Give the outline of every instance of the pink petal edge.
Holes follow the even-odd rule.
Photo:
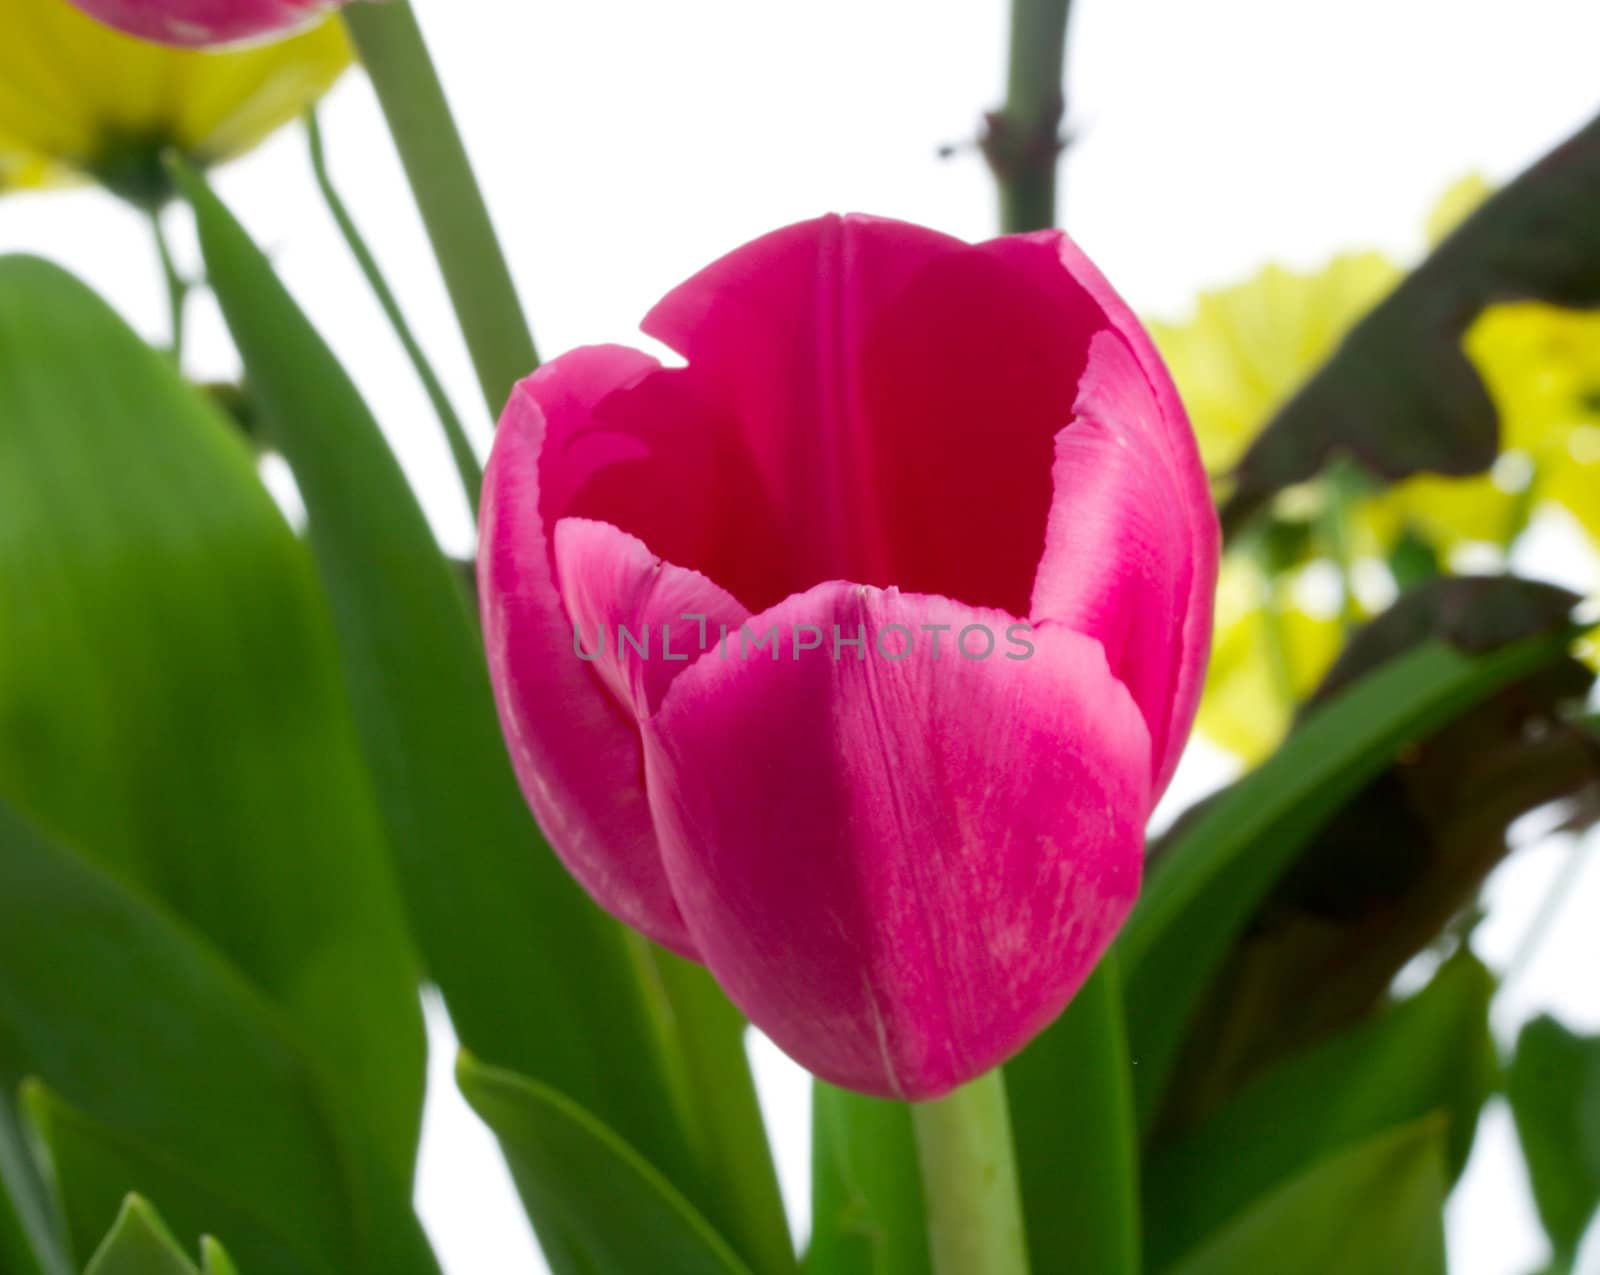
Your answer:
[[[1004,631],[1016,618],[938,598],[830,581],[749,620],[754,636],[777,624],[787,648],[803,624],[873,634],[881,625],[937,623],[990,626],[1002,646],[983,662],[920,651],[901,661],[820,651],[699,660],[674,681],[646,730],[649,791],[675,896],[701,956],[749,1019],[804,1066],[833,1083],[890,1098],[931,1098],[1004,1061],[1061,1011],[1119,928],[1138,891],[1150,744],[1143,719],[1094,640],[1054,624],[1033,631],[1034,657],[1007,662]]]

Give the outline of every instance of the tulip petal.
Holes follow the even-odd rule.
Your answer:
[[[606,523],[571,517],[560,519],[555,528],[555,550],[560,594],[587,659],[618,701],[641,722],[653,712],[673,679],[706,651],[716,651],[721,633],[736,632],[750,614],[722,589],[698,573],[664,562],[640,540]]]
[[[659,365],[645,354],[617,347],[592,347],[554,361],[517,387],[502,419],[486,477],[480,521],[479,589],[487,653],[501,722],[521,786],[554,851],[597,901],[620,919],[686,956],[694,952],[668,886],[644,789],[642,746],[634,713],[621,705],[594,670],[574,653],[574,627],[559,593],[553,554],[554,526],[586,474],[627,453],[628,441],[588,433],[595,404],[649,376]]]
[[[958,240],[905,223],[853,215],[808,221],[764,236],[715,263],[669,294],[645,319],[643,328],[689,360],[684,373],[724,434],[723,450],[747,456],[750,481],[763,495],[763,524],[719,557],[689,560],[644,536],[653,547],[715,579],[756,610],[824,581],[843,578],[948,596],[1024,614],[1044,539],[1054,435],[1069,422],[1089,337],[1108,321],[1086,292],[1072,313],[1028,270]],[[751,558],[769,560],[781,550],[787,565],[750,588],[739,573]]]
[[[1163,791],[1178,761],[1198,707],[1209,646],[1220,537],[1211,494],[1186,413],[1162,362],[1142,325],[1072,241],[1058,231],[991,240],[981,249],[1040,280],[1056,297],[1063,323],[1077,322],[1087,297],[1110,329],[1092,337],[1070,428],[1056,442],[1053,492],[1044,553],[1038,566],[1029,613],[1035,620],[1058,619],[1103,641],[1114,672],[1129,685],[1149,724],[1154,754],[1153,800]]]
[[[1053,502],[1031,610],[1035,618],[1054,620],[1096,637],[1105,648],[1110,665],[1141,707],[1151,734],[1152,802],[1159,797],[1181,752],[1196,705],[1193,687],[1178,688],[1193,633],[1187,631],[1200,564],[1196,555],[1182,550],[1190,538],[1185,513],[1159,463],[1140,439],[1141,424],[1154,408],[1125,343],[1111,332],[1096,335],[1080,390],[1077,420],[1057,436]],[[1202,670],[1208,645],[1193,657]],[[1210,589],[1198,604],[1209,614]]]
[[[309,21],[326,6],[325,0],[71,0],[71,4],[106,24],[135,37],[176,47],[207,48],[277,34]]]
[[[703,657],[675,679],[645,731],[649,791],[675,896],[699,952],[732,998],[778,1044],[817,1075],[850,1088],[891,1097],[927,1099],[1003,1061],[1060,1012],[1111,940],[1138,891],[1150,744],[1143,719],[1095,640],[1051,623],[1024,636],[1034,653],[1007,639],[1014,616],[933,597],[831,581],[747,621],[755,637],[778,629],[775,650]],[[965,658],[954,646],[969,625],[988,630],[996,646],[987,659]],[[841,636],[867,635],[864,652],[832,645],[836,625]],[[947,625],[937,660],[925,625]],[[986,642],[978,633],[962,649],[981,652]]]

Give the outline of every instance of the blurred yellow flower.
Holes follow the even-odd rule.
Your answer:
[[[1501,414],[1502,454],[1492,473],[1462,480],[1423,475],[1389,489],[1347,499],[1340,526],[1343,543],[1331,543],[1329,514],[1338,484],[1325,481],[1282,494],[1278,515],[1309,528],[1302,562],[1322,556],[1343,557],[1345,569],[1364,558],[1384,559],[1409,527],[1444,557],[1467,541],[1509,547],[1541,500],[1563,504],[1600,546],[1600,312],[1568,311],[1534,302],[1494,306],[1473,325],[1463,344]],[[1191,415],[1207,467],[1216,475],[1230,468],[1275,412],[1331,353],[1350,327],[1401,277],[1399,268],[1375,252],[1339,256],[1321,271],[1297,272],[1272,265],[1240,284],[1204,293],[1187,322],[1149,324]],[[1269,575],[1258,558],[1235,552],[1225,562],[1219,587],[1215,648],[1198,726],[1209,739],[1251,761],[1276,745],[1298,703],[1332,662],[1341,642],[1341,621],[1312,615],[1293,601],[1294,556]],[[1428,221],[1430,242],[1443,237],[1492,191],[1483,179],[1471,176],[1450,188]]]
[[[1446,552],[1466,539],[1506,546],[1518,535],[1529,513],[1546,501],[1564,505],[1600,546],[1600,312],[1570,311],[1532,302],[1497,306],[1487,311],[1468,332],[1464,347],[1483,378],[1500,414],[1502,455],[1492,474],[1460,480],[1423,475],[1392,490],[1385,502]]]
[[[1435,246],[1447,236],[1495,191],[1492,183],[1480,173],[1473,173],[1456,180],[1440,197],[1426,219],[1425,227],[1429,246]]]
[[[1302,273],[1271,264],[1246,282],[1201,294],[1189,321],[1181,323],[1150,322],[1150,329],[1182,395],[1197,435],[1205,465],[1215,475],[1230,469],[1267,420],[1333,350],[1345,333],[1400,277],[1400,270],[1378,253],[1366,252],[1338,256],[1323,270]]]
[[[1600,312],[1565,310],[1534,301],[1496,306],[1483,313],[1468,333],[1463,346],[1484,380],[1500,416],[1502,457],[1492,474],[1463,479],[1419,476],[1390,492],[1385,501],[1446,552],[1466,539],[1507,547],[1541,500],[1563,504],[1600,546],[1600,445],[1600,363]],[[1494,191],[1480,175],[1457,181],[1442,198],[1427,223],[1430,242],[1437,242]]]
[[[334,19],[283,41],[219,53],[180,51],[130,39],[85,17],[64,0],[4,0],[0,5],[0,189],[92,176],[129,198],[149,203],[165,190],[159,152],[171,146],[204,165],[240,154],[304,110],[330,87],[352,59],[341,25]]]

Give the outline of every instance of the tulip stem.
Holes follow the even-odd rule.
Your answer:
[[[492,419],[498,417],[515,383],[539,363],[532,336],[463,142],[409,0],[389,0],[385,3],[349,3],[340,12],[370,77],[418,205]]]
[[[1027,1275],[1029,1267],[1008,1107],[1001,1069],[997,1068],[946,1097],[912,1107],[925,1197],[930,1251],[935,1275]]]
[[[369,284],[423,386],[443,430],[472,511],[476,518],[484,472],[462,424],[441,382],[409,324],[376,259],[332,181],[317,115],[313,109],[305,115],[305,126],[312,168],[319,190],[350,251]]]
[[[152,207],[149,212],[149,219],[167,293],[170,352],[175,363],[181,364],[185,333],[185,312],[189,285],[177,268],[163,224],[160,207]]]
[[[1012,0],[1007,96],[1002,109],[989,115],[981,147],[999,187],[1001,229],[1005,234],[1047,229],[1055,224],[1057,208],[1057,172],[1063,145],[1061,126],[1065,111],[1064,76],[1065,49],[1070,0]]]

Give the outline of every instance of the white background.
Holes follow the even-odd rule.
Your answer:
[[[634,322],[669,285],[749,236],[825,210],[864,210],[917,220],[972,239],[993,233],[993,201],[986,173],[971,150],[941,161],[936,148],[972,138],[979,114],[1002,96],[1006,6],[999,0],[468,0],[417,0],[546,357],[585,341],[634,339]],[[1064,221],[1138,310],[1176,316],[1197,288],[1235,280],[1269,259],[1310,266],[1342,247],[1376,246],[1406,257],[1420,249],[1423,216],[1447,183],[1471,169],[1504,179],[1600,108],[1600,6],[1585,0],[1345,0],[1337,5],[1258,0],[1078,0],[1068,75],[1073,145],[1064,168]],[[471,523],[428,407],[314,195],[296,130],[225,172],[221,185],[364,387],[449,548],[470,549]],[[490,428],[369,88],[354,74],[331,96],[323,119],[338,178],[480,444]],[[434,1012],[435,1058],[419,1187],[420,1209],[452,1275],[540,1270],[492,1144],[452,1094],[446,1023]],[[0,249],[43,252],[84,274],[153,339],[162,336],[164,304],[144,225],[109,199],[86,191],[0,200]],[[1450,1236],[1455,1275],[1513,1275],[1534,1269],[1544,1251],[1503,1107],[1488,1112],[1472,1166],[1451,1207]],[[1554,1007],[1573,1027],[1600,1028],[1600,870],[1589,864],[1567,879],[1562,908],[1540,948],[1496,1003],[1496,1023],[1507,1039],[1527,1014]],[[1504,968],[1573,847],[1541,842],[1496,876],[1479,950]],[[804,1228],[806,1085],[794,1068],[758,1041],[758,1077],[770,1103],[790,1209]],[[236,368],[214,308],[204,299],[193,308],[190,371],[210,376]],[[1181,783],[1192,794],[1216,771],[1202,757]],[[174,214],[182,256],[194,264],[188,227]],[[1600,1273],[1600,1244],[1590,1241],[1584,1275]]]

